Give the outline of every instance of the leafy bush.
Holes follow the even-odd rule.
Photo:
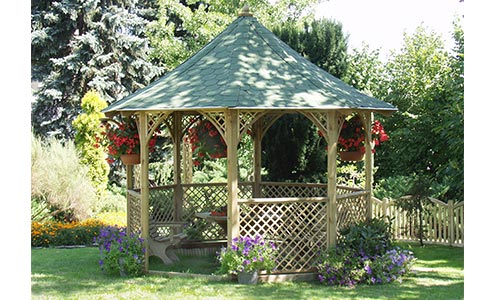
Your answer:
[[[341,237],[339,242],[342,247],[351,251],[351,252],[361,256],[374,256],[383,254],[392,247],[393,237],[391,224],[383,219],[374,218],[349,225],[341,229],[340,232]]]
[[[331,248],[328,252],[322,253],[317,261],[316,267],[319,281],[326,284],[331,285],[353,286],[356,284],[361,282],[365,273],[364,268],[357,267],[362,263],[359,257],[352,252],[348,250],[340,248]]]
[[[81,100],[82,113],[71,123],[76,132],[74,139],[76,147],[81,154],[81,162],[88,167],[88,176],[100,199],[105,194],[108,181],[108,176],[110,168],[105,159],[106,155],[103,147],[100,147],[98,142],[102,137],[101,123],[100,119],[105,115],[100,111],[107,106],[106,102],[99,97],[98,93],[92,91],[88,91]]]
[[[138,276],[143,274],[144,270],[144,256],[145,250],[142,239],[132,234],[127,235],[125,228],[123,228],[108,226],[100,230],[99,236],[94,241],[99,244],[100,256],[99,264],[103,272],[110,275],[133,276]]]
[[[254,238],[248,236],[233,239],[231,248],[222,248],[220,253],[218,253],[218,259],[221,265],[219,272],[222,273],[237,274],[240,272],[249,272],[262,270],[266,270],[270,273],[275,266],[275,258],[276,248],[273,242],[265,242],[263,238],[259,235]]]
[[[79,157],[73,142],[67,140],[64,144],[53,137],[44,142],[32,135],[31,178],[31,195],[32,201],[39,207],[43,207],[50,211],[51,216],[60,215],[62,219],[70,219],[81,220],[85,219],[91,215],[93,206],[96,201],[96,194],[91,182],[87,176],[87,167],[81,164]]]
[[[409,273],[416,259],[411,251],[398,248],[396,249],[388,250],[384,255],[378,256],[373,259],[364,260],[364,267],[365,275],[362,280],[369,284],[374,284],[385,283],[395,281],[402,282],[402,275]]]
[[[320,282],[332,285],[336,285],[353,286],[360,283],[376,284],[394,281],[401,281],[402,276],[410,272],[413,264],[416,260],[412,252],[398,248],[393,248],[390,227],[389,223],[381,219],[370,219],[347,227],[340,231],[341,237],[337,246],[329,251],[321,253],[315,264],[318,276]]]

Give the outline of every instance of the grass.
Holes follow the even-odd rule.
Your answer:
[[[279,299],[463,299],[464,289],[464,249],[439,246],[431,246],[421,247],[414,245],[411,248],[418,258],[416,265],[416,274],[405,279],[402,284],[398,283],[371,286],[363,285],[355,288],[333,287],[322,285],[317,282],[293,282],[266,284],[259,284],[255,286],[245,286],[232,282],[218,282],[200,278],[188,278],[151,275],[135,278],[108,277],[98,269],[98,248],[54,249],[31,249],[31,285],[32,299],[201,299],[256,299],[260,298]],[[215,269],[214,260],[189,257],[183,257],[183,263],[168,267],[159,266],[159,261],[151,259],[150,266],[170,271],[197,272],[207,273]]]

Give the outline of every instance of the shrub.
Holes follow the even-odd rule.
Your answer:
[[[398,248],[396,249],[388,250],[384,255],[378,256],[373,259],[371,259],[364,261],[364,268],[365,273],[362,281],[364,281],[369,284],[373,284],[386,283],[394,281],[402,282],[402,275],[409,273],[416,259],[411,251]]]
[[[391,224],[383,219],[374,218],[353,224],[343,228],[339,232],[341,237],[339,242],[343,248],[345,248],[361,256],[376,256],[384,253],[392,247],[393,237]]]
[[[359,283],[365,283],[372,284],[385,283],[398,280],[401,281],[401,277],[409,272],[415,260],[412,252],[392,247],[392,237],[389,223],[381,219],[372,219],[346,227],[340,231],[341,237],[336,248],[334,248],[320,254],[315,265],[320,282],[332,285],[336,285],[353,286]]]
[[[220,273],[238,274],[240,272],[249,272],[262,270],[266,270],[270,273],[275,266],[275,258],[276,248],[273,242],[265,242],[261,236],[257,236],[254,238],[247,236],[246,237],[234,238],[230,248],[222,248],[221,252],[217,254],[220,262]]]
[[[100,119],[105,115],[100,111],[107,106],[106,102],[100,98],[98,94],[93,91],[88,91],[81,100],[82,113],[71,123],[76,132],[74,138],[75,144],[81,155],[81,162],[88,167],[88,175],[100,200],[106,192],[107,183],[108,183],[109,166],[105,159],[106,155],[104,149],[99,145],[98,141],[102,138],[101,127],[101,123]]]
[[[360,268],[361,261],[359,257],[349,250],[333,248],[329,251],[321,254],[317,261],[316,266],[319,282],[331,285],[353,286],[356,284],[361,282],[365,273],[364,268]]]
[[[110,275],[133,276],[138,276],[143,274],[144,270],[144,255],[145,251],[142,239],[132,234],[128,235],[127,236],[125,228],[122,228],[109,226],[104,228],[101,228],[99,236],[94,241],[99,245],[100,255],[99,264],[103,272]]]
[[[67,140],[64,144],[53,137],[44,142],[32,135],[32,141],[31,194],[32,202],[49,210],[52,216],[61,215],[61,219],[67,219],[84,220],[92,214],[91,208],[96,200],[96,196],[95,191],[87,175],[87,167],[81,164],[73,142]]]

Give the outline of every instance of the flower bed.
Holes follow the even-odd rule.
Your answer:
[[[68,223],[51,221],[42,223],[38,222],[32,222],[31,227],[31,246],[36,247],[40,247],[59,246],[63,245],[67,246],[72,245],[92,245],[94,242],[94,238],[97,237],[101,228],[107,225],[104,221],[92,219],[88,219],[80,222],[72,222]]]

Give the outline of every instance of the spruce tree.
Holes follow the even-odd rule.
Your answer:
[[[31,53],[32,71],[32,80],[40,82],[39,90],[35,92],[36,100],[32,108],[32,126],[37,133],[45,135],[57,133],[64,137],[72,137],[73,133],[71,122],[80,111],[79,101],[87,91],[93,89],[111,103],[146,85],[160,73],[160,69],[147,61],[149,50],[148,43],[145,37],[145,27],[148,21],[140,15],[140,12],[150,17],[150,12],[137,5],[138,0],[69,0],[59,1],[41,0],[32,2],[32,49]]]

